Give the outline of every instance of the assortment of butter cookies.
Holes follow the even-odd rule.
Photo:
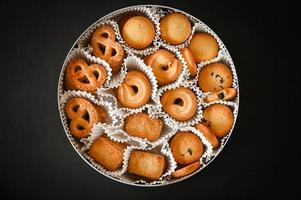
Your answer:
[[[66,60],[62,72],[59,97],[61,114],[65,129],[72,142],[82,147],[80,151],[85,157],[91,159],[98,170],[113,177],[117,175],[120,181],[125,176],[124,182],[142,180],[147,182],[175,180],[192,174],[200,169],[208,163],[225,143],[234,125],[237,113],[238,103],[238,88],[235,70],[227,51],[215,34],[207,27],[194,18],[182,12],[164,8],[154,7],[158,15],[152,13],[148,7],[135,6],[133,10],[120,14],[113,14],[109,22],[101,21],[87,30],[79,40],[76,50],[72,51]],[[127,66],[124,61],[131,56],[142,66],[137,67]],[[116,136],[115,130],[125,134]]]

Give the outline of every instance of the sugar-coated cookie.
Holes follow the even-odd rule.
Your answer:
[[[175,13],[170,13],[165,16],[160,20],[160,24],[161,38],[167,42],[174,45],[180,44],[184,42],[188,39],[190,35],[192,30],[190,21],[189,21],[188,17],[183,14],[178,12],[173,12]]]
[[[148,18],[141,16],[134,16],[129,18],[124,22],[123,23],[121,27],[121,33],[124,40],[128,45],[136,49],[143,49],[149,46],[153,41],[155,37],[155,28],[152,22]]]

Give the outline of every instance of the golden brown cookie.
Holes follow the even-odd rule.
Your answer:
[[[105,168],[111,171],[114,171],[121,167],[121,166],[123,162],[123,154],[125,149],[127,145],[123,143],[116,142],[109,139],[106,135],[102,135],[101,137],[97,138],[91,146],[88,152],[89,156],[95,160],[98,163]]]
[[[215,38],[211,35],[207,33],[196,33],[192,38],[188,47],[197,63],[198,62],[200,62],[210,60],[216,57],[218,54],[219,49],[218,44]]]
[[[177,170],[171,174],[173,176],[171,177],[178,178],[183,177],[192,173],[198,169],[199,169],[201,165],[199,161],[196,162],[191,164]]]
[[[89,101],[82,98],[74,98],[69,100],[66,104],[65,109],[66,114],[70,121],[69,127],[70,129],[71,134],[77,137],[78,138],[82,138],[88,136],[94,124],[98,122],[105,122],[107,119],[108,115],[106,111],[98,105],[99,109],[90,102]]]
[[[201,132],[211,144],[214,147],[212,148],[217,148],[219,146],[219,142],[217,138],[214,134],[210,129],[210,128],[201,123],[200,123],[196,125],[195,124],[195,128]]]
[[[88,65],[84,60],[80,59],[74,59],[69,62],[66,68],[66,73],[65,82],[68,89],[75,90],[81,90],[91,92],[95,92],[97,88],[101,87],[105,81],[106,79],[106,73],[105,69],[102,65],[96,64]]]
[[[133,16],[128,19],[122,24],[121,29],[121,34],[125,42],[132,47],[136,49],[143,49],[149,46],[153,41],[155,37],[155,28],[153,24],[148,18],[141,16]]]
[[[174,89],[165,92],[162,96],[161,98],[161,102],[164,111],[177,120],[182,121],[188,120],[194,116],[197,110],[197,100],[196,96],[190,89],[182,87]]]
[[[184,59],[185,60],[190,73],[190,76],[196,76],[197,72],[197,66],[195,61],[189,49],[187,48],[185,48],[180,51]]]
[[[237,93],[236,89],[232,88],[226,88],[218,92],[213,92],[215,93],[210,94],[204,98],[204,101],[208,103],[214,101],[218,100],[222,100],[227,101],[233,99],[237,94]]]
[[[190,35],[192,30],[190,21],[189,21],[188,17],[183,14],[176,12],[172,13],[170,13],[165,16],[160,20],[160,24],[161,38],[165,40],[167,42],[174,45],[180,44],[184,42],[188,39]]]
[[[175,56],[175,55],[168,51],[164,49],[160,49],[154,53],[144,58],[145,63],[151,67],[152,67],[153,71],[155,75],[159,85],[164,85],[176,81],[182,70],[182,64]]]
[[[217,137],[222,137],[229,133],[234,121],[234,117],[232,112],[230,108],[227,106],[220,104],[215,104],[206,108],[203,113],[204,120],[205,122],[210,128]]]
[[[222,63],[213,63],[203,67],[200,71],[199,75],[198,84],[202,91],[207,92],[218,92],[226,88],[227,88],[231,87],[233,79],[231,71],[228,67],[228,66]]]
[[[135,174],[144,177],[154,180],[158,180],[160,178],[164,171],[166,164],[164,156],[158,154],[146,152],[144,151],[135,150],[131,153],[128,165],[128,169],[129,173]]]
[[[112,69],[112,73],[116,74],[117,73],[118,73],[121,67],[121,65],[125,56],[125,53],[123,48],[116,40],[114,29],[110,26],[104,25],[106,26],[101,26],[93,33],[91,41],[91,45],[93,49],[93,54],[98,57],[99,57],[109,63],[109,64]]]
[[[107,124],[111,123],[111,120],[109,115],[105,109],[106,108],[104,108],[101,106],[93,104],[94,108],[97,110],[99,122],[103,123],[107,123]]]
[[[145,74],[139,71],[131,71],[129,72],[128,72],[122,83],[117,89],[117,95],[116,95],[119,102],[124,106],[130,108],[138,108],[146,104],[148,101],[151,95],[151,86],[149,81]]]
[[[198,161],[203,153],[203,145],[199,137],[195,135],[191,132],[179,132],[171,139],[170,146],[173,156],[178,163],[183,165],[187,165]]]
[[[163,127],[163,123],[161,119],[153,118],[148,115],[149,114],[141,113],[136,113],[138,114],[133,114],[127,117],[126,117],[124,126],[125,130],[128,134],[132,136],[141,138],[145,138],[150,141],[154,141],[159,139]]]

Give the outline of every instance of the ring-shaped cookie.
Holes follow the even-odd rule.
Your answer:
[[[128,72],[123,82],[117,89],[117,98],[120,103],[124,106],[130,108],[138,108],[144,105],[148,102],[151,95],[151,86],[149,81],[145,74],[139,71],[132,71]]]
[[[194,116],[197,110],[197,98],[195,94],[189,89],[187,88],[181,87],[165,92],[161,98],[161,103],[163,107],[163,110],[169,114],[169,115],[177,120],[182,121],[188,120]]]

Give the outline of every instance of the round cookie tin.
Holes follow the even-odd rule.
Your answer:
[[[185,12],[178,9],[159,5],[136,5],[117,10],[102,17],[83,32],[81,36],[75,42],[68,53],[64,62],[59,76],[58,87],[58,105],[61,121],[68,139],[75,150],[84,161],[98,172],[116,181],[135,186],[149,187],[156,186],[161,186],[178,182],[197,174],[213,161],[223,149],[232,133],[235,125],[238,114],[239,102],[239,88],[237,75],[233,61],[228,51],[223,43],[220,39],[208,26],[198,19]],[[87,138],[77,139],[70,132],[68,125],[68,121],[64,109],[67,101],[74,97],[78,97],[86,99],[95,104],[104,107],[112,121],[108,124],[96,123]],[[199,161],[201,165],[199,169],[192,173],[180,178],[175,178],[171,177],[171,173],[178,167],[169,147],[170,139],[175,135],[177,131],[190,131],[200,138],[204,146],[204,152]],[[229,101],[218,100],[208,103],[204,102],[204,98],[211,93],[201,91],[198,85],[198,75],[202,67],[215,62],[223,62],[229,67],[232,73],[233,77],[232,87],[237,90],[237,95],[233,100]],[[96,93],[91,93],[84,91],[66,90],[64,86],[65,69],[69,61],[76,58],[81,58],[91,63],[101,64],[105,67],[107,74],[107,79],[102,87],[97,89]],[[118,87],[122,82],[128,70],[134,70],[143,71],[149,79],[152,87],[152,93],[150,102],[138,109],[131,109],[123,108],[114,96],[112,90]],[[93,56],[90,44],[91,36],[97,27],[102,25],[109,25],[113,27],[116,35],[116,41],[122,45],[126,54],[121,68],[119,74],[113,74],[108,63],[101,59]],[[223,104],[231,108],[234,117],[234,121],[230,132],[225,136],[219,139],[220,145],[217,149],[213,149],[212,146],[202,133],[193,127],[196,124],[203,121],[203,110],[207,107],[214,104]],[[189,88],[197,95],[198,101],[198,109],[195,117],[187,122],[178,122],[163,111],[160,105],[160,97],[165,91],[176,88],[181,86]],[[129,13],[139,14],[144,16],[151,20],[155,27],[156,33],[152,44],[148,47],[142,50],[134,49],[125,43],[121,35],[118,24],[119,20]],[[210,60],[197,63],[197,74],[195,78],[189,78],[189,73],[185,61],[181,55],[179,50],[188,46],[193,34],[203,32],[211,34],[218,42],[219,50],[218,55],[214,58]],[[129,144],[123,155],[123,163],[120,169],[112,172],[105,169],[88,156],[87,151],[95,139],[105,132],[112,140]],[[175,54],[178,59],[182,62],[184,67],[176,82],[162,86],[158,86],[155,76],[150,67],[144,63],[142,58],[153,53],[161,48],[166,49]],[[128,162],[131,152],[136,149],[159,153],[164,156],[167,161],[167,166],[163,174],[159,180],[153,181],[129,174],[127,171]],[[132,137],[122,130],[124,118],[132,114],[142,112],[146,112],[152,116],[162,118],[165,127],[163,133],[158,141],[150,142],[144,139]],[[160,38],[160,19],[170,12],[180,12],[188,17],[192,26],[192,32],[189,38],[184,43],[177,45],[172,45]]]

